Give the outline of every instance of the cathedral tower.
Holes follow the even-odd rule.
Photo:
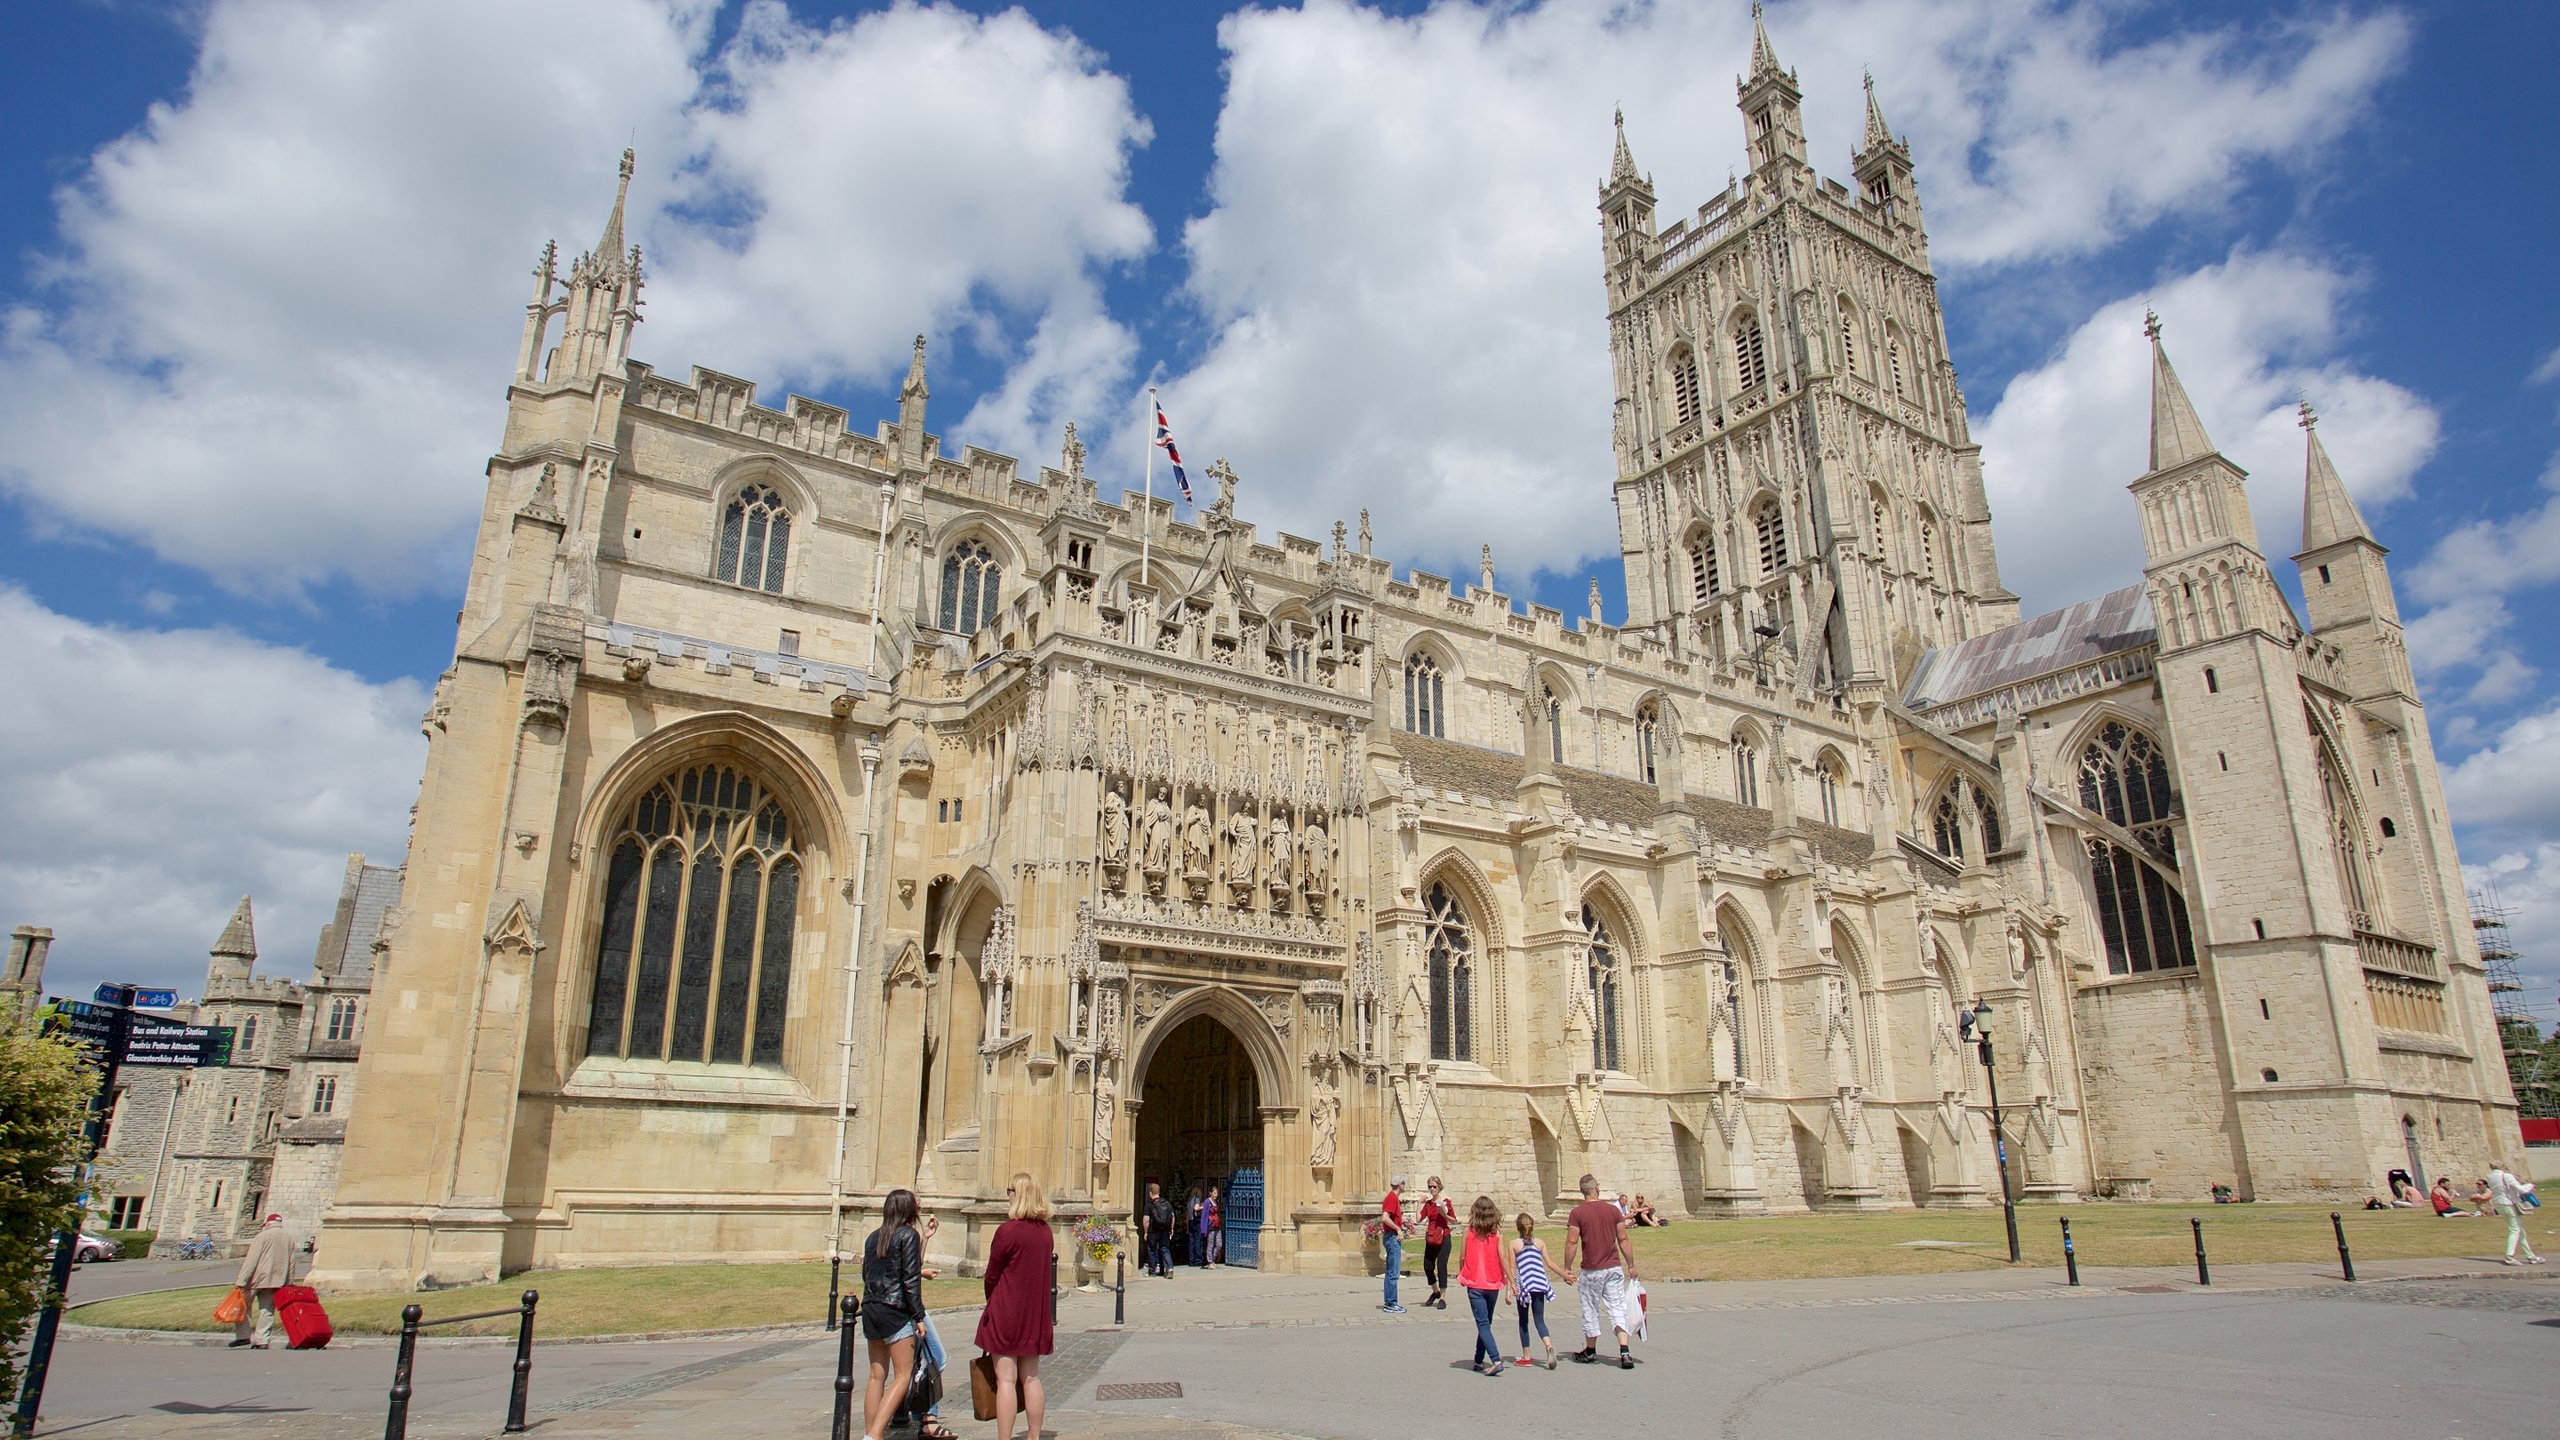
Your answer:
[[[1684,652],[1751,669],[1772,685],[1887,693],[1923,652],[2015,621],[2018,603],[1999,582],[1979,464],[1944,335],[1907,145],[1887,127],[1870,85],[1865,139],[1852,160],[1860,191],[1818,176],[1807,160],[1797,77],[1780,64],[1757,7],[1750,72],[1736,82],[1751,170],[1691,216],[1657,230],[1652,189],[1636,170],[1622,125],[1600,202],[1616,393],[1617,504],[1631,628],[1654,628]]]

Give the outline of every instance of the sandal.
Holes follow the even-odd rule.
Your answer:
[[[959,1440],[958,1434],[942,1424],[936,1419],[927,1419],[919,1433],[919,1440]]]

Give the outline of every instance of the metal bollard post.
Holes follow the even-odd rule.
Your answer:
[[[2200,1219],[2190,1219],[2194,1237],[2194,1249],[2197,1273],[2197,1283],[2201,1286],[2209,1286],[2211,1282],[2205,1245],[2202,1232]]]
[[[841,1296],[840,1283],[841,1255],[831,1255],[829,1290],[825,1311],[825,1328],[830,1331],[836,1330],[839,1324],[838,1311]]]
[[[2060,1221],[2068,1284],[2077,1287],[2080,1283],[2079,1273],[2069,1217],[2062,1217]]]
[[[852,1423],[855,1385],[854,1380],[858,1303],[857,1296],[846,1296],[841,1299],[837,1367],[831,1435],[831,1440],[854,1440],[855,1432]]]
[[[2344,1281],[2355,1282],[2356,1276],[2340,1212],[2333,1211],[2331,1215]]]
[[[1125,1325],[1126,1264],[1125,1248],[1117,1252],[1117,1282],[1114,1287],[1114,1327]]]
[[[408,1405],[413,1392],[414,1355],[422,1312],[421,1305],[413,1303],[403,1307],[393,1384],[390,1390],[384,1440],[405,1440]]]
[[[530,1289],[522,1294],[519,1332],[513,1366],[513,1379],[506,1422],[502,1433],[513,1434],[522,1433],[526,1430],[534,1327],[539,1292]]]

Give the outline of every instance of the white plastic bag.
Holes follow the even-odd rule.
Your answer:
[[[1648,1340],[1647,1328],[1648,1292],[1641,1279],[1629,1278],[1626,1288],[1626,1302],[1628,1317],[1631,1321],[1630,1332],[1635,1339]]]

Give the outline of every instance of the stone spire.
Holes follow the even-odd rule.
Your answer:
[[[225,927],[208,952],[214,956],[254,960],[258,953],[255,940],[251,898],[245,894],[240,900]]]
[[[2341,480],[2316,433],[2317,417],[2306,400],[2299,406],[2299,422],[2306,435],[2306,473],[2301,550],[2307,554],[2355,539],[2373,543],[2373,536],[2352,497]]]
[[[930,396],[926,383],[926,338],[922,333],[915,338],[910,368],[900,390],[901,403],[911,400],[922,401]]]
[[[1899,144],[1881,111],[1877,98],[1873,74],[1870,70],[1864,73],[1865,107],[1865,126],[1860,149],[1864,152]]]
[[[1752,51],[1750,78],[1754,80],[1779,76],[1785,73],[1778,61],[1765,24],[1765,17],[1761,0],[1754,0],[1752,8],[1754,27],[1754,39]]]
[[[634,171],[636,158],[634,149],[627,147],[621,156],[617,194],[602,234],[592,254],[598,264],[611,264],[621,257],[625,248],[624,233],[624,219],[628,188]]]
[[[2152,412],[2150,438],[2150,472],[2158,473],[2217,452],[2161,345],[2162,326],[2155,312],[2146,311],[2145,331],[2153,350]]]
[[[915,340],[910,366],[899,393],[899,414],[898,427],[901,456],[908,468],[923,469],[926,458],[926,404],[929,394],[926,381],[926,337],[920,333]]]
[[[1625,130],[1622,108],[1615,112],[1615,150],[1609,178],[1610,184],[1639,180],[1640,175],[1633,161]]]

